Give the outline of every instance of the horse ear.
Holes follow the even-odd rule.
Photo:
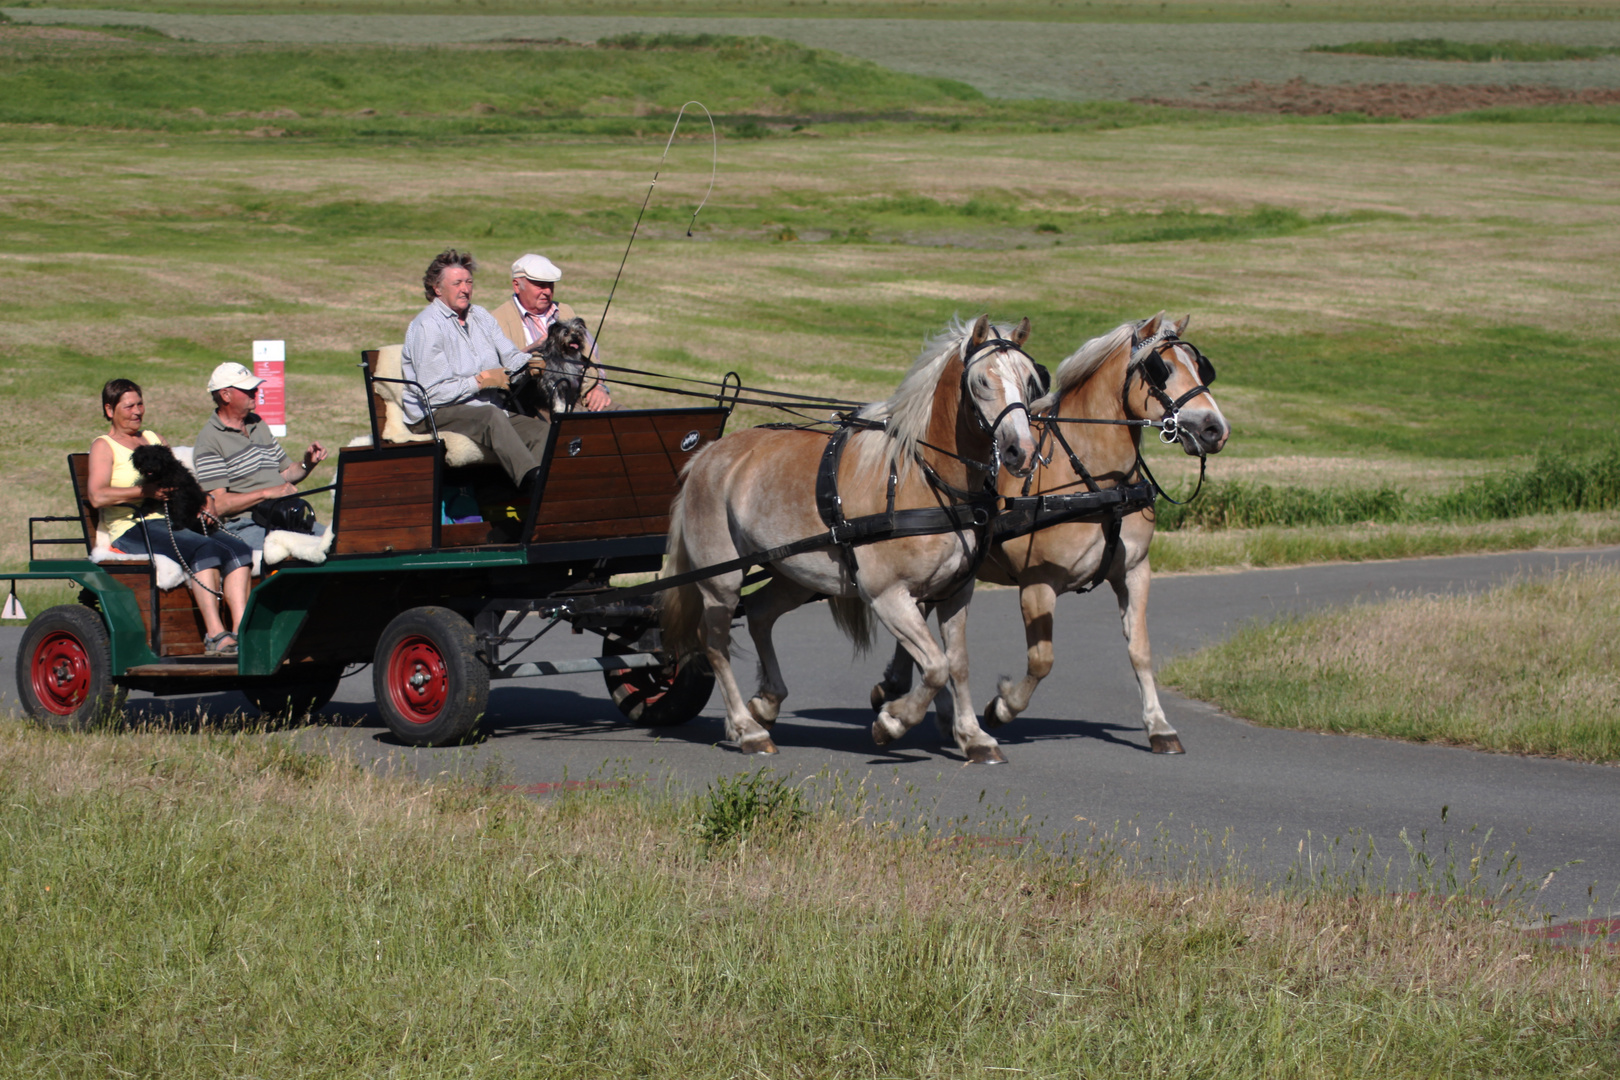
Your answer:
[[[988,335],[990,323],[988,314],[983,314],[973,324],[969,339],[970,347],[976,347],[984,342]]]
[[[1191,318],[1190,313],[1178,321],[1173,324],[1173,332],[1176,337],[1182,337],[1187,327],[1190,323]]]
[[[1138,340],[1144,340],[1153,336],[1158,333],[1166,313],[1162,310],[1144,322],[1137,330]]]
[[[1015,345],[1021,347],[1027,340],[1030,334],[1031,328],[1031,324],[1028,317],[1024,317],[1012,333],[1011,339]]]

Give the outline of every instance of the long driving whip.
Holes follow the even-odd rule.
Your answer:
[[[693,100],[682,105],[645,196],[605,305],[595,337],[598,348],[603,326],[647,206],[686,110],[690,105],[702,109],[710,124],[712,145],[711,176],[708,189],[693,213],[686,236],[692,237],[696,218],[712,193],[717,173],[718,149],[718,135],[712,116],[707,108],[700,102]]]

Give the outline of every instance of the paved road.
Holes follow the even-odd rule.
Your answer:
[[[1310,52],[1312,45],[1426,37],[1485,43],[1511,39],[1591,46],[1620,44],[1620,26],[1611,20],[1481,21],[1414,23],[1335,22],[1170,24],[1053,23],[892,19],[507,15],[220,15],[14,7],[1,9],[18,23],[148,26],[177,37],[206,42],[359,43],[409,44],[562,38],[585,42],[629,32],[768,35],[864,58],[905,73],[961,80],[994,97],[1074,100],[1188,97],[1200,89],[1233,87],[1256,79],[1277,84],[1297,77],[1316,84],[1374,83],[1517,84],[1550,85],[1573,90],[1620,85],[1620,56],[1577,62],[1471,64],[1401,60]]]
[[[596,677],[581,676],[498,684],[491,696],[487,743],[470,749],[415,750],[394,745],[371,705],[370,670],[351,679],[324,717],[333,724],[304,736],[428,775],[480,771],[495,761],[523,785],[605,774],[664,776],[699,790],[716,776],[765,766],[803,777],[825,770],[874,781],[895,800],[894,808],[979,823],[1032,818],[1024,833],[1047,836],[1122,822],[1150,837],[1163,822],[1176,842],[1188,841],[1194,829],[1230,834],[1251,865],[1273,877],[1287,871],[1303,840],[1371,835],[1386,854],[1402,851],[1398,833],[1428,830],[1431,852],[1447,837],[1466,845],[1492,829],[1491,849],[1516,848],[1528,877],[1560,869],[1541,897],[1550,909],[1572,914],[1620,909],[1620,769],[1375,740],[1258,728],[1166,691],[1163,704],[1189,751],[1184,757],[1153,757],[1139,726],[1137,695],[1109,595],[1063,598],[1057,627],[1060,664],[1025,716],[1000,733],[1010,765],[967,768],[926,722],[887,752],[870,744],[867,693],[881,664],[875,659],[854,660],[820,604],[782,620],[779,642],[792,695],[776,733],[783,752],[775,759],[746,758],[723,746],[718,694],[698,720],[658,735],[623,725]],[[1163,577],[1154,586],[1149,626],[1160,658],[1195,648],[1249,619],[1403,592],[1445,592],[1483,588],[1509,575],[1589,559],[1620,563],[1620,547],[1573,554],[1533,553]],[[1022,635],[1013,591],[994,589],[976,598],[970,628],[978,705],[989,697],[996,674],[1022,670]],[[246,708],[239,694],[131,701],[135,715]],[[545,641],[551,657],[588,655],[598,639],[560,634]],[[18,629],[0,629],[0,690],[9,696]]]

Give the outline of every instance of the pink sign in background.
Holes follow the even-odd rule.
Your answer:
[[[285,350],[283,341],[254,341],[253,346],[253,374],[264,381],[258,389],[255,409],[262,421],[271,425],[272,433],[278,437],[286,435],[287,418],[285,382]]]

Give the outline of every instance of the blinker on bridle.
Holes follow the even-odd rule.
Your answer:
[[[969,398],[968,379],[972,364],[982,358],[983,354],[992,351],[1013,351],[1024,357],[1034,366],[1034,362],[1019,344],[1007,339],[996,337],[987,339],[964,350],[962,362],[961,393],[962,398]],[[993,421],[987,423],[976,408],[971,411],[973,418],[984,433],[992,436],[1003,420],[1012,412],[1021,410],[1029,417],[1028,403],[1023,400],[1007,404]]]
[[[1134,347],[1131,360],[1138,367],[1148,391],[1164,408],[1166,414],[1159,432],[1160,441],[1168,445],[1176,442],[1180,439],[1179,411],[1188,402],[1201,395],[1209,393],[1209,388],[1216,378],[1215,366],[1194,344],[1180,340],[1172,330],[1162,330]],[[1172,400],[1166,391],[1171,372],[1169,363],[1161,353],[1168,346],[1179,346],[1189,349],[1195,357],[1199,384]]]

